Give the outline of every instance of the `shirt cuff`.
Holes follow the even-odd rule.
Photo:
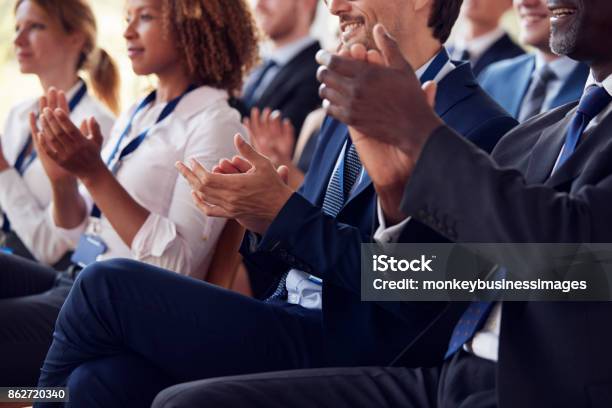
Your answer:
[[[158,258],[163,256],[168,247],[176,240],[177,234],[176,225],[160,215],[150,213],[148,217],[144,223],[133,238],[131,250],[137,259],[143,259],[149,257],[154,257]]]
[[[377,243],[382,244],[391,243],[395,243],[399,240],[401,233],[411,219],[411,217],[408,217],[396,225],[387,227],[386,222],[382,208],[379,197],[377,199],[377,214],[379,226],[376,231],[374,235],[374,239]]]

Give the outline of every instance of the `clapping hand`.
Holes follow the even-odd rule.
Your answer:
[[[397,45],[381,26],[376,26],[374,35],[378,50],[368,50],[361,44],[354,45],[349,49],[341,49],[337,56],[319,55],[319,60],[325,65],[319,71],[318,76],[322,83],[320,92],[328,113],[348,124],[351,136],[363,163],[372,179],[388,222],[397,223],[406,217],[399,209],[403,192],[418,158],[425,139],[410,139],[416,119],[410,113],[411,98],[416,98],[416,105],[425,102],[419,109],[431,115],[432,126],[438,127],[440,123],[431,108],[435,102],[436,85],[432,82],[425,84],[423,92],[413,89],[419,83],[411,67],[401,54]]]
[[[254,107],[251,111],[250,118],[245,118],[243,122],[245,126],[249,131],[251,141],[256,150],[268,158],[277,166],[289,164],[291,162],[296,138],[295,131],[289,119],[282,119],[280,112],[266,108],[262,111]]]
[[[71,175],[80,179],[85,182],[106,168],[100,156],[103,139],[99,126],[95,119],[91,118],[82,122],[80,129],[73,124],[69,117],[67,102],[64,93],[51,89],[46,97],[41,98],[40,122],[41,130],[37,127],[35,116],[31,115],[30,122],[36,147],[41,156],[47,172],[50,178]]]
[[[261,234],[265,232],[294,192],[287,184],[287,168],[283,166],[277,169],[269,159],[259,153],[252,147],[239,134],[235,136],[235,145],[240,156],[235,157],[231,160],[221,160],[211,173],[195,160],[188,164],[180,162],[176,163],[178,170],[191,186],[194,200],[200,209],[208,216],[235,219],[248,230]]]

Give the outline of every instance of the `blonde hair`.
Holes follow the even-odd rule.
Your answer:
[[[57,19],[66,33],[82,33],[86,39],[77,64],[76,71],[83,70],[87,72],[94,94],[116,114],[119,110],[119,98],[120,76],[116,64],[107,52],[97,46],[97,26],[94,14],[87,0],[29,0],[43,9],[49,17]],[[17,0],[15,7],[15,12],[21,4],[27,0]]]

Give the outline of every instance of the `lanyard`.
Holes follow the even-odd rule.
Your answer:
[[[32,136],[30,133],[25,145],[21,151],[15,163],[14,167],[20,175],[23,175],[27,169],[33,162],[37,158],[37,153],[34,148],[28,155],[28,152],[32,145]],[[87,93],[87,87],[85,82],[83,81],[82,85],[69,102],[69,110],[68,114],[73,111]]]
[[[192,83],[185,92],[176,98],[168,102],[157,119],[154,125],[148,128],[142,132],[119,152],[121,145],[131,130],[133,122],[138,113],[144,109],[154,101],[156,97],[156,90],[152,92],[145,98],[141,102],[132,114],[128,123],[114,147],[111,154],[106,162],[107,166],[111,168],[112,173],[116,174],[120,162],[127,156],[137,150],[148,135],[152,127],[158,124],[173,113],[176,108],[183,97],[196,88]],[[93,217],[100,218],[102,213],[95,204],[90,215]]]

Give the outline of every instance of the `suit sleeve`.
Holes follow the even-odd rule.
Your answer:
[[[533,242],[564,242],[569,243],[592,242],[610,242],[612,235],[609,225],[612,218],[612,165],[608,165],[600,174],[605,175],[575,192],[563,193],[542,184],[528,185],[518,170],[499,168],[491,158],[478,150],[446,127],[441,127],[434,132],[424,149],[411,179],[406,187],[402,204],[402,210],[455,242],[506,242],[510,243]]]
[[[292,268],[298,269],[360,294],[360,243],[370,241],[369,237],[363,235],[358,228],[339,222],[334,218],[324,214],[322,210],[312,204],[299,194],[295,193],[286,204],[259,243],[254,253],[262,253],[267,254]]]

